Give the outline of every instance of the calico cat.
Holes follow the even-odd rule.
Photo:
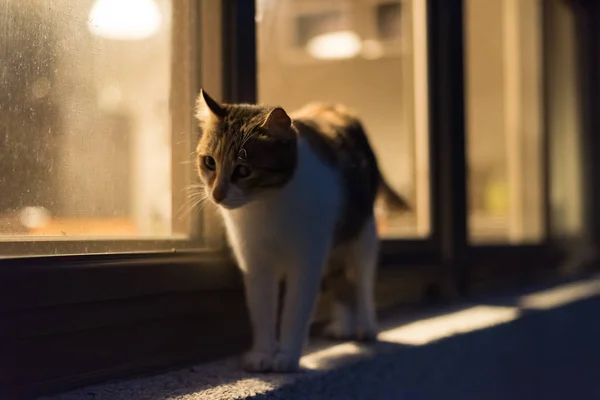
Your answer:
[[[329,290],[334,298],[333,320],[327,329],[328,335],[338,338],[366,340],[375,338],[377,334],[374,295],[378,242],[374,213],[374,202],[379,195],[391,210],[404,211],[408,209],[407,203],[389,187],[379,171],[376,158],[359,120],[341,105],[309,105],[290,116],[282,108],[245,104],[219,104],[202,90],[197,101],[197,116],[202,132],[197,147],[197,167],[207,195],[218,207],[224,219],[229,241],[243,274],[248,308],[253,330],[253,346],[243,359],[243,366],[250,371],[290,372],[298,368],[314,305],[320,289]],[[286,287],[279,333],[277,331],[278,289],[280,280],[285,280]]]

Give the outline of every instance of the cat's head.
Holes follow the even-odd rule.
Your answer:
[[[223,105],[214,100],[202,89],[196,103],[197,109],[196,116],[200,123],[200,138],[196,149],[197,157],[197,169],[209,199],[220,206],[229,209],[239,208],[267,193],[280,188],[290,181],[295,171],[297,159],[297,137],[290,118],[282,108],[276,108],[245,104]]]

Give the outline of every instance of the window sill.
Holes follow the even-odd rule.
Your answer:
[[[238,353],[248,346],[250,333],[240,275],[232,260],[225,253],[195,252],[62,256],[4,259],[0,268],[0,355],[0,398],[17,398],[67,389],[104,380],[213,359]],[[382,307],[400,303],[419,303],[431,279],[440,279],[439,268],[421,267],[410,269],[382,269],[378,282],[378,301]],[[328,307],[327,300],[323,298],[318,307],[318,319],[326,318]]]
[[[231,258],[225,252],[181,252],[62,256],[5,259],[0,263],[0,398],[19,398],[58,391],[115,378],[205,361],[238,353],[249,345],[250,334],[240,274]],[[376,292],[378,307],[383,309],[403,304],[417,304],[456,296],[452,271],[438,262],[426,263],[428,256],[424,255],[421,263],[399,263],[392,257],[379,270]],[[329,304],[325,295],[319,303],[316,314],[317,324],[327,317]],[[401,254],[401,249],[390,242],[382,248],[390,255]]]

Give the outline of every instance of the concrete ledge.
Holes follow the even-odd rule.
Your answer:
[[[305,370],[296,374],[248,374],[239,370],[236,359],[231,358],[159,375],[89,387],[44,399],[61,400],[92,399],[96,400],[213,399],[392,399],[483,398],[487,399],[576,398],[600,398],[600,347],[596,344],[600,333],[600,319],[596,317],[600,304],[600,275],[552,287],[538,288],[412,314],[395,314],[384,318],[380,342],[370,345],[360,345],[349,342],[333,344],[325,341],[312,341],[302,361]]]

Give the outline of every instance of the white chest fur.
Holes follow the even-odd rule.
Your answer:
[[[343,200],[343,187],[340,174],[321,160],[304,140],[300,140],[298,146],[298,164],[292,180],[281,189],[265,197],[233,210],[222,210],[230,242],[243,273],[248,307],[253,330],[253,348],[244,358],[246,369],[253,371],[294,371],[297,367],[307,335],[312,310],[319,291],[323,268],[330,251]],[[341,306],[338,320],[343,322],[334,324],[334,334],[339,336],[360,332],[364,336],[375,332],[374,307],[372,292],[377,239],[373,221],[370,221],[354,244],[348,246],[348,264],[356,279],[357,307],[355,311],[356,326],[344,323],[350,310]],[[286,288],[279,341],[276,332],[278,285],[281,277],[286,280]]]
[[[333,170],[318,157],[305,140],[300,139],[298,146],[298,165],[292,180],[281,189],[238,209],[232,210],[223,209],[223,214],[229,238],[242,269],[247,269],[247,263],[243,260],[255,252],[261,258],[297,257],[309,252],[315,241],[330,242],[338,219],[342,196],[341,179],[338,172]]]

